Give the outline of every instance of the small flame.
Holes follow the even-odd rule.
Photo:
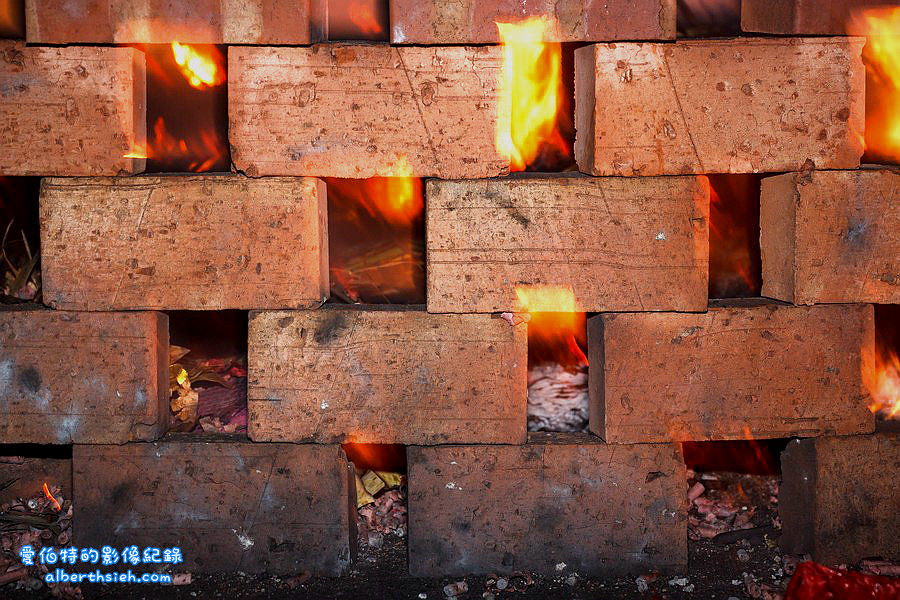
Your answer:
[[[855,18],[862,22],[868,40],[863,55],[868,77],[867,86],[867,119],[865,136],[866,150],[893,162],[900,161],[900,8],[867,10]]]
[[[48,486],[45,481],[43,484],[43,491],[46,497],[53,502],[57,511],[60,511],[62,507],[60,504],[51,493]]]
[[[182,73],[192,86],[199,89],[221,85],[226,79],[224,71],[221,65],[223,59],[213,51],[205,55],[194,47],[173,41],[171,45],[174,58]]]
[[[529,350],[538,361],[550,360],[567,367],[587,366],[588,361],[578,342],[579,338],[584,339],[586,316],[571,287],[552,285],[518,285],[515,289],[519,312],[529,312],[530,318],[528,326]]]
[[[164,119],[160,116],[154,124],[153,135],[147,146],[137,146],[122,157],[173,161],[179,158],[192,159],[188,164],[187,170],[195,172],[203,172],[208,170],[223,158],[223,148],[215,131],[201,129],[197,133],[196,139],[189,140],[177,139],[168,133]]]
[[[354,2],[349,5],[348,10],[348,14],[351,22],[365,35],[376,35],[382,33],[382,28],[376,19],[372,11],[371,7],[361,3]]]
[[[863,350],[861,367],[863,383],[867,388],[871,396],[870,409],[873,413],[881,414],[890,419],[900,418],[900,359],[895,351],[881,351]]]
[[[570,152],[557,127],[557,118],[563,95],[561,49],[560,43],[544,42],[556,28],[556,23],[545,17],[532,17],[517,23],[496,23],[504,52],[503,99],[501,106],[508,107],[508,114],[501,113],[497,126],[495,141],[498,152],[510,160],[510,171],[522,171],[535,160],[544,144],[551,144],[568,156]]]

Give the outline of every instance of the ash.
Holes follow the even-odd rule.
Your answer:
[[[554,362],[529,368],[528,383],[528,431],[577,432],[587,430],[588,420],[588,370],[587,365],[567,368]]]

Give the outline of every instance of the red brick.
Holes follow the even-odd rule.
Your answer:
[[[543,284],[571,286],[580,305],[587,311],[652,310],[706,310],[708,281],[708,185],[693,177],[671,178],[633,178],[544,177],[471,181],[428,181],[427,190],[428,311],[435,312],[488,312],[517,310],[515,287],[519,284]]]
[[[355,545],[355,520],[350,520],[350,466],[340,447],[319,445],[257,444],[232,440],[202,441],[191,435],[157,443],[114,446],[85,445],[74,448],[73,473],[76,509],[73,522],[73,544],[78,547],[180,547],[185,562],[177,566],[178,571],[198,573],[243,571],[295,574],[307,571],[313,574],[335,576],[347,571]]]
[[[133,48],[96,47],[27,47],[21,42],[0,40],[0,78],[3,88],[3,98],[0,104],[0,175],[112,175],[137,173],[144,169],[145,159],[123,158],[134,149],[144,145],[146,136],[145,109],[145,62],[143,53]]]
[[[782,480],[779,496],[779,512],[783,527],[779,544],[783,552],[795,554],[809,553],[816,561],[827,564],[854,564],[865,558],[878,557],[894,561],[900,560],[900,513],[896,488],[897,474],[900,470],[900,436],[896,433],[877,433],[873,435],[845,437],[832,437],[792,441],[781,456]]]
[[[434,315],[419,311],[398,311],[334,308],[311,311],[253,313],[249,329],[249,433],[254,441],[288,441],[397,443],[410,444],[457,443],[523,443],[526,435],[527,338],[525,325],[511,326],[504,320],[486,315]]]
[[[81,310],[154,309],[302,308],[320,303],[329,294],[326,192],[324,182],[311,178],[248,178],[236,176],[190,176],[180,177],[96,178],[54,178],[43,181],[41,196],[43,298],[53,307]]]
[[[586,435],[560,434],[531,434],[528,445],[409,447],[409,563],[411,575],[429,577],[512,572],[520,569],[554,576],[574,572],[586,576],[680,570],[687,566],[685,468],[672,445],[605,445]],[[563,571],[556,569],[559,562],[567,565]]]
[[[690,440],[696,441],[865,433],[874,431],[874,418],[868,409],[868,395],[861,381],[861,355],[874,347],[873,309],[868,305],[828,305],[801,307],[746,302],[734,307],[711,307],[708,313],[628,313],[599,315],[588,320],[590,396],[590,429],[610,443],[639,443]]]
[[[308,44],[315,40],[310,25],[310,0],[103,0],[27,0],[27,42],[45,44],[91,43],[169,43],[175,40],[184,43],[213,44]]]
[[[397,44],[465,44],[500,43],[496,22],[516,22],[526,17],[546,16],[558,22],[559,26],[554,36],[545,40],[564,42],[593,41],[675,39],[675,0],[611,0],[591,3],[575,0],[544,0],[527,4],[513,0],[464,0],[460,2],[448,2],[444,0],[391,0],[391,42]]]
[[[884,0],[802,0],[742,0],[741,27],[742,31],[789,35],[864,35],[866,32],[859,22],[853,16],[868,8],[886,7],[889,3]]]
[[[163,433],[168,417],[168,318],[162,313],[83,313],[42,310],[0,310],[0,443],[30,443],[53,444],[82,443],[123,443],[130,440],[153,440]]]
[[[865,74],[861,56],[863,38],[772,39],[745,38],[734,40],[692,40],[669,44],[623,43],[587,46],[576,50],[576,157],[580,170],[595,175],[646,175],[704,173],[735,173],[800,170],[810,161],[817,168],[856,168],[863,150],[858,134],[864,130]]]
[[[762,183],[760,218],[760,239],[763,274],[762,295],[798,304],[857,302],[900,304],[900,205],[897,200],[900,189],[900,173],[890,170],[866,170],[862,171],[836,171],[787,174],[764,179]]]
[[[409,175],[404,169],[406,159],[413,175],[422,177],[475,178],[506,174],[509,161],[499,155],[494,146],[502,52],[500,47],[393,47],[385,45],[347,45],[333,44],[303,48],[232,47],[229,52],[229,131],[233,161],[238,168],[249,175],[297,175],[365,178],[374,176]]]

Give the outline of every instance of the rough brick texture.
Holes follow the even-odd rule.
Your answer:
[[[803,0],[742,0],[741,27],[743,31],[777,34],[796,35],[842,35],[848,33],[855,35],[865,35],[865,29],[855,17],[864,10],[870,8],[886,8],[890,0]]]
[[[27,47],[21,42],[0,40],[0,165],[0,175],[113,175],[139,172],[144,169],[145,159],[123,158],[135,148],[144,146],[146,134],[145,110],[145,62],[143,53],[133,48],[89,47]]]
[[[0,456],[0,505],[13,502],[18,498],[27,498],[43,493],[42,487],[45,482],[51,487],[60,486],[63,499],[72,499],[72,458],[17,456]],[[12,449],[8,446],[4,448],[0,447],[0,453],[7,453]]]
[[[427,295],[429,312],[488,312],[517,310],[515,287],[520,284],[545,284],[571,286],[584,311],[653,310],[706,310],[708,285],[708,185],[694,177],[666,178],[635,178],[544,177],[479,181],[429,181],[427,185]]]
[[[254,441],[289,441],[397,443],[409,444],[458,443],[523,443],[526,437],[527,338],[525,325],[512,326],[504,320],[486,315],[433,315],[420,311],[390,311],[334,308],[309,311],[253,313],[249,329],[249,433]]]
[[[234,164],[249,175],[299,175],[365,178],[375,176],[402,175],[449,178],[477,178],[505,174],[509,161],[498,154],[493,144],[499,108],[497,90],[502,64],[502,52],[500,47],[392,47],[385,45],[335,45],[301,48],[232,47],[229,52],[229,132]]]
[[[864,130],[865,75],[861,57],[863,38],[775,39],[681,41],[674,45],[624,43],[587,46],[576,50],[576,157],[580,170],[595,175],[646,175],[704,173],[734,173],[799,170],[810,161],[817,168],[856,168],[863,150],[858,134]]]
[[[861,381],[861,353],[874,347],[873,309],[868,305],[827,305],[807,307],[747,304],[735,307],[712,307],[704,314],[664,313],[628,313],[599,315],[588,320],[590,376],[590,429],[611,443],[640,443],[679,440],[716,440],[866,433],[874,430],[874,418],[868,409],[868,395]]]
[[[155,440],[164,430],[168,414],[168,318],[162,313],[82,313],[41,310],[0,310],[0,443],[122,443],[132,440]]]
[[[605,2],[585,2],[581,0],[546,0],[524,3],[513,0],[464,0],[460,2],[448,2],[444,0],[390,0],[391,41],[396,44],[475,44],[500,42],[496,22],[517,22],[528,16],[549,16],[558,23],[558,29],[546,41],[572,42],[589,41],[675,39],[676,0],[609,0]]]
[[[169,43],[176,40],[182,43],[203,44],[308,44],[314,41],[310,24],[311,0],[104,0],[26,0],[27,39],[29,43],[54,44],[81,43]]]
[[[798,304],[861,302],[900,304],[900,172],[888,170],[867,170],[863,171],[837,171],[788,174],[764,179],[762,183],[760,217],[760,242],[762,258],[763,295]]]
[[[327,214],[325,183],[312,178],[270,178],[252,179],[236,176],[192,176],[186,177],[96,178],[56,178],[43,181],[41,197],[41,243],[44,299],[52,306],[66,309],[101,310],[148,308],[163,309],[292,308],[312,306],[328,297]]]
[[[895,479],[900,469],[900,433],[877,433],[869,436],[833,437],[791,441],[782,456],[782,482],[779,495],[779,512],[783,525],[782,533],[779,543],[783,552],[795,554],[810,553],[816,561],[828,564],[854,564],[865,558],[878,557],[896,561],[900,558],[900,514]]]
[[[565,563],[565,571],[587,576],[684,569],[687,563],[685,468],[672,445],[607,446],[585,435],[561,434],[531,434],[529,444],[521,446],[465,446],[409,447],[409,566],[413,576],[439,576],[498,573],[524,570],[559,576],[556,564]]]
[[[339,446],[275,444],[255,444],[235,441],[219,442],[201,441],[194,435],[173,441],[119,446],[75,446],[73,476],[77,510],[74,518],[73,544],[78,547],[127,546],[180,547],[185,561],[178,568],[196,573],[243,571],[296,574],[305,571],[320,575],[336,576],[347,570],[355,543],[355,521],[350,521],[350,466]]]

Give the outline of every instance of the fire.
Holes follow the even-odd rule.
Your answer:
[[[190,45],[184,45],[174,41],[171,45],[174,58],[182,73],[192,86],[199,89],[221,85],[226,80],[224,70],[221,65],[222,59],[215,50],[206,55]]]
[[[890,419],[900,418],[900,359],[895,351],[880,352],[869,350],[864,350],[861,367],[863,383],[867,388],[871,396],[870,410],[874,413],[879,413]]]
[[[528,328],[529,342],[529,350],[537,362],[552,361],[568,367],[587,366],[588,360],[577,341],[584,340],[586,333],[586,319],[585,314],[571,287],[552,285],[518,285],[515,289],[518,307],[521,312],[528,312],[530,316]]]
[[[207,171],[224,157],[223,146],[220,142],[216,131],[200,129],[194,139],[175,138],[167,131],[164,118],[159,116],[154,125],[153,132],[147,145],[137,145],[122,157],[129,158],[151,159],[167,162],[187,161],[187,171],[198,172]]]
[[[353,194],[361,207],[371,216],[395,225],[409,225],[422,215],[424,208],[423,184],[421,179],[414,176],[412,168],[406,156],[401,154],[389,168],[387,177],[378,177],[358,182]]]
[[[382,33],[382,28],[377,21],[370,7],[361,3],[354,2],[349,5],[348,10],[348,14],[351,22],[365,35],[376,35]]]
[[[758,230],[759,178],[752,175],[730,175],[723,177],[716,177],[714,182],[709,176],[697,177],[709,194],[709,278],[710,296],[715,297],[744,297],[758,295],[761,287],[760,259],[758,254],[753,255],[750,250],[757,244]]]
[[[900,8],[867,10],[855,18],[863,23],[863,29],[866,33],[867,43],[863,56],[867,71],[867,119],[865,136],[866,150],[893,162],[900,161]]]
[[[557,126],[557,120],[563,97],[561,47],[559,43],[544,42],[556,28],[556,23],[545,17],[532,17],[517,23],[496,23],[504,50],[503,93],[501,106],[508,107],[508,113],[499,115],[495,139],[498,152],[510,160],[510,171],[522,171],[534,161],[545,144],[550,144],[568,156],[570,151]]]
[[[48,486],[45,481],[43,484],[43,491],[46,497],[53,502],[57,511],[60,511],[62,507],[60,504],[51,493]]]

